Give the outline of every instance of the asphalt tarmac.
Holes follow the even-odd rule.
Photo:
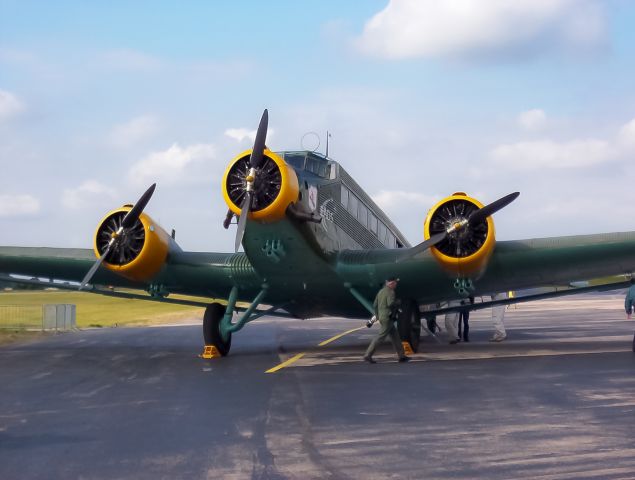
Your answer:
[[[622,295],[605,295],[520,305],[507,311],[508,341],[490,344],[491,326],[487,311],[473,314],[470,344],[450,345],[427,339],[411,363],[399,364],[388,343],[378,353],[376,366],[361,362],[361,355],[378,327],[357,329],[321,347],[323,341],[361,326],[363,322],[339,319],[297,320],[262,318],[235,335],[229,358],[200,360],[201,328],[198,324],[151,328],[93,329],[53,336],[33,343],[0,348],[0,479],[385,479],[635,479],[635,354],[630,350],[635,321],[625,321]],[[294,361],[270,374],[265,372],[295,357]]]

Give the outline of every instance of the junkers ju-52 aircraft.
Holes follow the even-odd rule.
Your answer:
[[[574,282],[610,275],[629,274],[635,270],[635,232],[602,234],[496,242],[492,215],[515,199],[519,193],[513,193],[486,205],[464,193],[455,193],[433,206],[424,222],[424,242],[411,247],[403,235],[339,163],[310,151],[272,152],[265,144],[269,113],[265,109],[258,128],[253,148],[238,155],[229,163],[222,181],[223,196],[229,208],[224,227],[237,223],[235,253],[184,252],[170,235],[143,212],[155,189],[153,184],[134,205],[126,205],[107,214],[98,226],[94,238],[94,252],[88,249],[0,247],[0,274],[16,282],[15,274],[21,275],[21,281],[45,284],[55,279],[76,283],[53,283],[57,288],[81,288],[94,293],[196,305],[200,303],[167,297],[172,293],[227,300],[206,304],[203,325],[204,343],[215,346],[223,356],[229,353],[233,335],[252,320],[265,314],[306,318],[327,315],[358,318],[372,315],[372,299],[387,276],[399,276],[399,295],[403,300],[398,322],[400,336],[416,350],[420,337],[422,309],[430,315],[451,311],[457,307],[437,308],[441,302],[539,286],[569,286]],[[599,287],[582,287],[527,297],[523,300],[581,292],[586,290],[620,288],[629,282],[615,282]],[[144,289],[149,295],[114,290],[102,286]],[[478,303],[471,308],[483,308],[511,300]]]

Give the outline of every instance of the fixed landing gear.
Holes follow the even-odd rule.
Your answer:
[[[209,346],[213,346],[217,349],[221,356],[227,356],[230,350],[232,333],[236,332],[242,329],[246,323],[262,316],[264,312],[254,313],[254,312],[266,294],[268,288],[268,284],[263,284],[261,289],[249,306],[235,322],[233,320],[233,315],[238,297],[238,288],[234,285],[229,294],[228,301],[226,306],[216,302],[208,305],[205,311],[203,325],[203,329],[205,344]],[[271,311],[277,309],[272,307]]]
[[[415,354],[418,350],[421,331],[421,317],[417,303],[412,300],[404,300],[401,307],[401,311],[397,319],[397,323],[399,335],[402,341],[407,341]]]
[[[224,340],[220,327],[226,310],[225,306],[218,303],[212,303],[206,307],[203,322],[203,331],[205,344],[215,346],[219,353],[223,356],[227,356],[231,346],[231,333],[227,332],[227,340]]]

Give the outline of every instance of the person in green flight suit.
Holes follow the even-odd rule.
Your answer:
[[[411,359],[405,354],[394,320],[392,317],[393,311],[398,306],[398,300],[396,300],[395,290],[397,285],[398,279],[394,277],[387,279],[385,285],[377,294],[374,303],[375,316],[379,320],[380,326],[380,331],[376,337],[372,340],[363,358],[367,363],[376,363],[372,356],[377,346],[389,336],[399,358],[399,362],[406,362]]]

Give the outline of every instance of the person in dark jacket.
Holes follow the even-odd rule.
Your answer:
[[[631,285],[628,290],[626,295],[625,302],[625,308],[627,319],[631,319],[632,314],[635,307],[635,279],[631,279]],[[635,353],[635,335],[634,333],[632,348]]]
[[[469,320],[470,310],[467,308],[460,310],[459,316],[458,333],[464,342],[469,342]],[[469,303],[472,304],[474,303],[474,296],[469,296]],[[466,300],[462,300],[462,305],[466,304]]]

